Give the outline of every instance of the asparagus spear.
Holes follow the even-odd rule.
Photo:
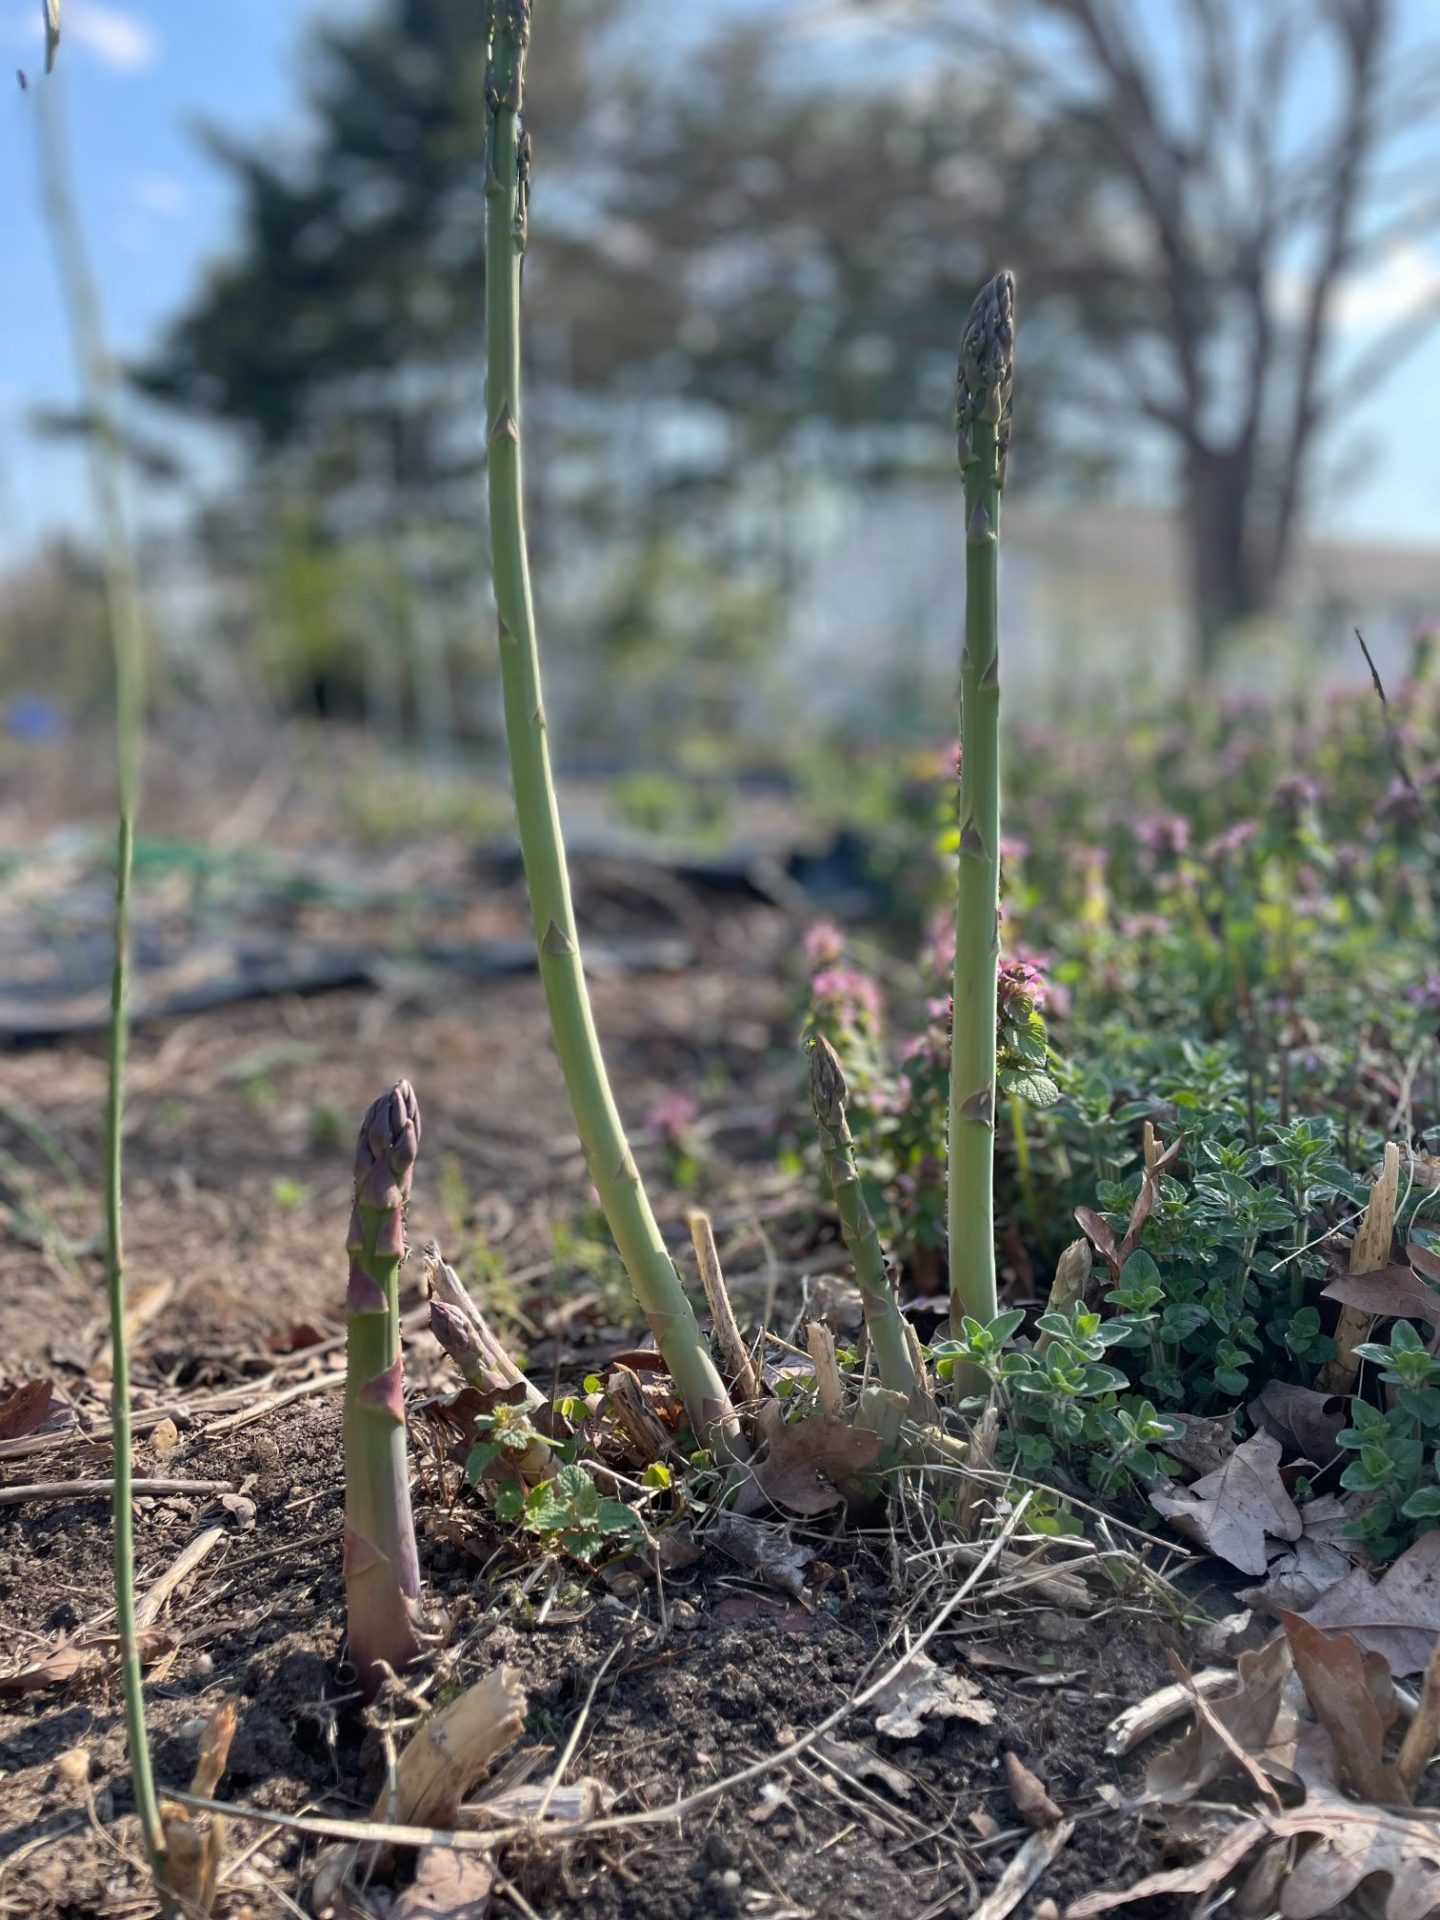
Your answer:
[[[405,1252],[404,1219],[420,1137],[420,1112],[411,1086],[403,1080],[368,1109],[356,1143],[354,1204],[347,1241],[349,1267],[345,1419],[346,1511],[344,1556],[350,1657],[365,1697],[374,1697],[382,1677],[380,1662],[399,1673],[419,1651],[415,1617],[421,1585],[410,1501],[399,1324],[398,1271]]]
[[[997,1311],[993,1187],[999,891],[999,809],[998,550],[1000,505],[1009,443],[1014,334],[1014,281],[1002,271],[983,287],[974,305],[961,344],[957,391],[957,439],[967,518],[965,643],[961,666],[961,728],[960,829],[949,1114],[948,1222],[952,1315],[956,1327],[966,1313],[987,1324]]]
[[[903,1393],[911,1403],[919,1397],[920,1384],[877,1229],[866,1203],[853,1156],[853,1143],[846,1114],[847,1089],[839,1059],[828,1039],[817,1035],[810,1043],[810,1091],[825,1169],[841,1220],[843,1234],[862,1293],[865,1321],[883,1389]]]
[[[606,1072],[584,977],[547,744],[523,510],[520,369],[520,288],[530,183],[530,142],[519,126],[531,13],[530,0],[490,0],[491,59],[486,83],[488,124],[486,245],[487,399],[490,527],[506,729],[521,848],[538,942],[540,970],[552,1031],[588,1168],[632,1286],[686,1406],[696,1437],[727,1459],[745,1452],[737,1418],[661,1236],[621,1123]]]

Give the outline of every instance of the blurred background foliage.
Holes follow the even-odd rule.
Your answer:
[[[537,151],[528,285],[528,477],[554,705],[566,754],[685,771],[733,758],[788,765],[825,739],[941,737],[949,728],[959,573],[950,414],[957,329],[978,281],[1002,259],[1022,282],[1023,380],[1009,559],[1013,670],[1028,703],[1071,699],[1078,651],[1111,690],[1208,680],[1295,686],[1363,620],[1383,663],[1440,602],[1440,553],[1417,553],[1402,569],[1333,535],[1368,458],[1354,415],[1429,337],[1439,279],[1356,335],[1341,320],[1401,247],[1432,261],[1438,45],[1403,0],[793,0],[756,9],[742,0],[540,0],[527,117]],[[481,399],[485,59],[471,0],[380,0],[313,25],[298,82],[308,111],[303,144],[203,133],[233,192],[234,220],[170,324],[128,368],[127,441],[166,699],[253,720],[361,719],[436,756],[495,742]],[[0,587],[0,688],[82,719],[105,688],[90,562],[72,541],[12,561]],[[189,473],[184,450],[197,425],[233,450],[225,485]],[[50,411],[37,430],[83,435],[86,421]]]

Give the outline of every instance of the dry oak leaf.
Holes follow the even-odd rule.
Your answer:
[[[1257,1434],[1237,1448],[1224,1465],[1190,1487],[1173,1494],[1155,1490],[1150,1497],[1157,1511],[1205,1548],[1245,1572],[1264,1575],[1268,1564],[1267,1538],[1297,1541],[1302,1533],[1302,1519],[1279,1475],[1281,1444],[1269,1434]]]
[[[918,1738],[928,1718],[956,1718],[986,1727],[996,1720],[996,1708],[966,1676],[941,1668],[921,1650],[911,1655],[897,1674],[874,1697],[876,1730],[898,1740]]]
[[[1167,1418],[1180,1423],[1181,1431],[1175,1438],[1160,1443],[1164,1452],[1198,1475],[1206,1475],[1221,1468],[1231,1455],[1235,1444],[1233,1418],[1230,1414],[1212,1417],[1167,1412]]]
[[[840,1505],[844,1497],[837,1484],[851,1480],[874,1463],[882,1439],[876,1431],[852,1426],[839,1417],[819,1413],[795,1422],[786,1422],[783,1403],[774,1399],[762,1406],[755,1425],[766,1444],[765,1456],[751,1468],[755,1488],[771,1503],[801,1515],[816,1515]]]
[[[1228,1694],[1209,1693],[1207,1704],[1222,1733],[1197,1711],[1193,1727],[1176,1743],[1156,1756],[1146,1772],[1146,1792],[1170,1804],[1187,1799],[1210,1781],[1236,1769],[1234,1746],[1249,1755],[1260,1756],[1271,1740],[1280,1709],[1285,1682],[1291,1670],[1291,1652],[1284,1636],[1278,1635],[1260,1649],[1241,1654],[1237,1663],[1238,1686]]]
[[[1426,1920],[1440,1911],[1440,1822],[1424,1816],[1357,1804],[1314,1788],[1306,1805],[1292,1813],[1264,1813],[1246,1820],[1194,1865],[1152,1874],[1128,1889],[1087,1894],[1067,1909],[1066,1920],[1086,1920],[1132,1902],[1167,1895],[1209,1894],[1241,1866],[1252,1851],[1271,1842],[1312,1841],[1281,1882],[1278,1892],[1278,1912],[1287,1920],[1322,1920],[1374,1876],[1389,1877],[1382,1909],[1386,1920]]]
[[[1440,1630],[1440,1532],[1425,1533],[1376,1580],[1359,1567],[1327,1590],[1303,1616],[1311,1625],[1351,1634],[1364,1650],[1383,1655],[1395,1675],[1418,1673],[1425,1670]]]
[[[1269,1381],[1248,1408],[1251,1422],[1315,1464],[1325,1466],[1337,1453],[1336,1436],[1346,1423],[1345,1402],[1342,1396],[1283,1382]]]
[[[1411,1797],[1396,1770],[1383,1759],[1384,1742],[1400,1711],[1390,1671],[1381,1655],[1364,1652],[1351,1635],[1326,1633],[1299,1614],[1279,1612],[1298,1675],[1315,1718],[1328,1734],[1338,1767],[1339,1784],[1362,1799],[1384,1805],[1404,1805]]]
[[[1352,1544],[1345,1532],[1349,1517],[1344,1501],[1332,1494],[1308,1501],[1302,1510],[1303,1532],[1292,1551],[1278,1556],[1271,1564],[1265,1586],[1242,1589],[1239,1596],[1248,1606],[1277,1614],[1282,1609],[1303,1613],[1351,1570],[1353,1562],[1350,1550]]]
[[[1430,1286],[1408,1267],[1393,1264],[1373,1272],[1337,1276],[1323,1290],[1323,1296],[1377,1317],[1419,1319],[1440,1330],[1440,1291]]]
[[[36,1432],[51,1415],[54,1390],[52,1381],[46,1377],[26,1383],[0,1402],[0,1439],[18,1438]]]

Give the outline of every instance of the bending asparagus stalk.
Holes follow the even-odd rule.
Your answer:
[[[961,345],[957,393],[957,434],[966,510],[966,620],[961,672],[961,728],[960,829],[949,1112],[948,1225],[952,1318],[956,1327],[966,1313],[987,1324],[997,1312],[993,1189],[999,890],[999,800],[998,557],[999,515],[1009,441],[1014,337],[1014,281],[1003,271],[984,286],[972,310]]]
[[[104,1131],[105,1278],[111,1345],[111,1401],[113,1445],[113,1568],[125,1723],[133,1790],[145,1851],[158,1880],[163,1881],[167,1839],[153,1778],[139,1649],[135,1584],[131,1394],[126,1325],[126,1272],[122,1225],[124,1108],[130,1019],[131,886],[145,703],[145,632],[135,562],[122,502],[113,366],[72,185],[69,139],[56,75],[39,98],[38,145],[43,202],[55,250],[81,391],[94,424],[89,450],[114,671],[117,821],[111,990]],[[60,39],[60,0],[45,0],[45,72],[51,75]]]
[[[529,191],[529,142],[519,123],[531,10],[530,0],[490,0],[491,63],[487,76],[488,139],[486,241],[487,400],[490,524],[506,729],[521,848],[538,942],[540,970],[552,1031],[587,1165],[631,1284],[686,1406],[696,1438],[725,1458],[744,1456],[740,1426],[658,1229],[620,1120],[603,1062],[581,962],[545,729],[522,496],[519,306]]]
[[[355,1158],[355,1197],[348,1237],[349,1269],[345,1419],[346,1505],[344,1556],[350,1657],[364,1695],[372,1698],[382,1680],[382,1664],[399,1673],[420,1651],[415,1616],[420,1584],[409,1487],[399,1326],[398,1271],[405,1252],[404,1219],[420,1137],[420,1114],[410,1083],[402,1081],[370,1107],[361,1126]]]
[[[847,1089],[838,1057],[829,1041],[818,1035],[810,1043],[810,1090],[824,1164],[863,1299],[864,1318],[883,1389],[902,1393],[912,1405],[920,1398],[920,1383],[877,1229],[866,1203],[853,1156],[853,1143],[846,1115]]]

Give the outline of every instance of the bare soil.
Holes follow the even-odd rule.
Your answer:
[[[225,1491],[141,1493],[135,1519],[142,1595],[205,1526],[223,1526],[222,1540],[161,1610],[146,1695],[161,1787],[188,1783],[204,1718],[228,1694],[240,1712],[221,1797],[256,1809],[360,1815],[374,1805],[392,1702],[362,1717],[343,1684],[338,1351],[352,1127],[371,1097],[401,1073],[417,1084],[425,1118],[410,1237],[462,1256],[480,1234],[510,1276],[528,1363],[540,1378],[576,1379],[636,1336],[605,1276],[556,1254],[555,1227],[584,1207],[587,1188],[533,977],[469,980],[428,970],[377,989],[284,995],[142,1025],[134,1039],[127,1127],[126,1229],[134,1332],[139,1477],[220,1483]],[[806,1915],[884,1920],[971,1912],[1028,1836],[1006,1794],[1003,1752],[1018,1752],[1077,1826],[1016,1915],[1137,1877],[1163,1860],[1164,1835],[1123,1810],[1139,1768],[1104,1756],[1104,1729],[1121,1707],[1165,1682],[1176,1629],[1147,1601],[1120,1593],[1101,1616],[1061,1615],[1031,1594],[957,1611],[930,1651],[968,1673],[997,1711],[991,1726],[939,1719],[916,1740],[890,1740],[859,1714],[840,1729],[900,1772],[854,1782],[813,1754],[713,1797],[687,1819],[502,1855],[496,1912],[606,1916]],[[622,1599],[600,1580],[530,1566],[436,1462],[416,1427],[417,1512],[427,1593],[456,1679],[508,1661],[529,1695],[525,1741],[556,1755],[584,1719],[568,1776],[599,1779],[617,1813],[659,1808],[783,1749],[850,1697],[952,1589],[917,1585],[902,1542],[832,1529],[822,1551],[834,1570],[809,1610],[778,1598],[721,1555]],[[802,1279],[819,1268],[812,1208],[774,1173],[768,1117],[789,1107],[797,1073],[786,966],[797,928],[771,906],[670,899],[655,912],[683,922],[697,965],[596,982],[597,1009],[624,1111],[638,1121],[677,1086],[698,1099],[702,1176],[743,1306],[773,1295],[776,1325],[799,1309]],[[0,1488],[106,1474],[107,1397],[97,1203],[105,1061],[96,1038],[24,1046],[2,1058],[0,1391],[46,1376],[75,1410],[73,1426],[33,1442],[0,1444]],[[152,1914],[126,1772],[118,1681],[105,1647],[71,1679],[0,1700],[0,1913],[41,1920]],[[113,1624],[107,1500],[37,1496],[0,1506],[1,1681],[62,1642],[100,1637]],[[242,1818],[233,1823],[219,1913],[237,1919],[305,1912],[319,1840]],[[418,1330],[406,1349],[412,1392],[442,1383],[439,1351]],[[668,1195],[661,1140],[637,1123],[640,1157]],[[681,1195],[663,1222],[675,1246],[684,1240]],[[492,917],[523,933],[519,893]]]

